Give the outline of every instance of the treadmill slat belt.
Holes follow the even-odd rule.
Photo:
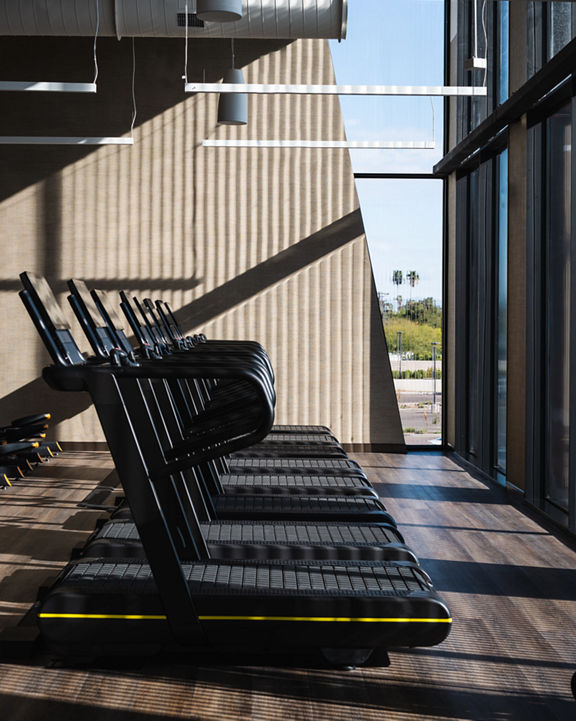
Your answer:
[[[218,595],[261,593],[284,593],[305,591],[324,595],[338,593],[366,595],[408,595],[418,591],[430,591],[432,587],[421,572],[413,566],[397,566],[393,564],[342,562],[332,563],[300,562],[292,567],[283,563],[250,561],[239,563],[210,561],[183,565],[183,573],[194,596],[207,594]],[[97,583],[104,593],[106,586],[110,586],[111,592],[121,592],[129,586],[130,592],[151,591],[155,583],[150,568],[146,563],[131,562],[104,563],[96,560],[73,564],[62,580],[62,587],[69,585]]]

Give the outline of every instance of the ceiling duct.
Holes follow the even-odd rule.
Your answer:
[[[202,28],[195,15],[196,0],[103,0],[99,0],[99,35],[122,37],[184,37],[187,24],[188,37],[226,37],[282,39],[313,38],[344,38],[346,32],[347,0],[242,0],[243,17],[235,22],[220,23],[205,21]],[[96,29],[96,0],[1,0],[0,5],[0,35],[11,36],[92,36]],[[189,16],[188,22],[181,22],[187,8]]]

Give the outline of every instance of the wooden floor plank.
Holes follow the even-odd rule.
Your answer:
[[[198,719],[204,721],[350,721],[502,721],[565,721],[576,717],[576,703],[570,695],[570,678],[576,667],[576,554],[518,509],[502,502],[501,494],[474,479],[447,458],[437,453],[356,454],[409,543],[415,550],[454,615],[453,631],[445,643],[435,648],[392,651],[390,668],[363,668],[351,672],[305,667],[269,659],[247,660],[210,658],[142,660],[132,668],[64,669],[4,663],[0,665],[0,717],[7,721],[78,721],[159,721],[163,719]],[[85,541],[100,514],[77,506],[113,470],[109,456],[101,452],[68,452],[40,467],[36,472],[0,495],[0,629],[13,625],[34,602],[38,586],[64,566],[74,545]]]

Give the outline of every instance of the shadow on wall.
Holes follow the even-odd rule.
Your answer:
[[[129,38],[121,42],[111,38],[99,38],[98,43],[98,94],[20,93],[2,93],[1,135],[86,136],[121,135],[128,133],[132,111],[131,85],[132,63],[132,44]],[[0,145],[0,167],[10,170],[0,173],[0,204],[24,189],[37,186],[37,197],[35,223],[39,240],[34,257],[23,256],[14,276],[0,279],[0,292],[17,293],[21,288],[17,273],[29,269],[45,276],[57,295],[67,291],[63,269],[62,226],[67,210],[63,196],[61,171],[96,152],[98,146],[52,146]],[[3,37],[0,46],[0,61],[4,75],[12,80],[27,80],[85,82],[93,80],[92,38],[37,38]],[[184,58],[184,43],[183,39],[140,38],[135,41],[136,59],[135,91],[138,112],[136,124],[140,125],[185,101],[190,95],[184,93],[182,74]],[[64,405],[60,395],[49,388],[41,378],[36,378],[0,399],[0,423],[42,407],[53,412],[52,426],[87,409],[91,405],[87,394],[69,394]],[[196,39],[190,42],[189,78],[214,82],[221,78],[230,63],[230,42],[226,39]],[[90,286],[108,290],[121,289],[190,290],[200,283],[196,277],[174,279],[139,276],[135,278],[85,278]],[[284,41],[236,42],[236,63],[241,67],[290,43]],[[36,361],[39,369],[51,361],[39,342]],[[5,337],[2,350],[7,356],[11,350]],[[194,58],[202,58],[202,66],[194,66]]]
[[[177,319],[185,330],[189,330],[207,322],[235,306],[258,294],[291,275],[312,264],[365,233],[359,208],[277,254],[193,301],[176,312]]]
[[[326,227],[302,240],[201,297],[177,311],[178,320],[186,330],[206,323],[217,316],[267,289],[287,277],[314,263],[362,235],[364,231],[360,210],[355,210]],[[1,422],[7,422],[12,418],[40,407],[54,410],[52,426],[85,411],[91,404],[88,393],[69,393],[65,409],[58,400],[60,393],[51,390],[40,377],[1,398],[2,414]],[[199,282],[193,279],[166,280],[140,279],[131,281],[90,278],[84,278],[88,286],[113,290],[140,288],[146,285],[159,291],[181,287],[192,287]],[[49,279],[57,274],[58,254],[53,252],[45,261],[46,274],[55,293],[65,292],[67,288],[65,280],[53,282]],[[0,281],[0,290],[18,290],[22,287],[18,280]],[[49,361],[43,350],[38,365],[46,365]]]
[[[2,93],[2,116],[0,120],[0,134],[10,136],[115,136],[129,133],[132,112],[131,84],[132,66],[131,41],[102,38],[98,40],[98,94],[71,94],[30,92]],[[0,64],[4,76],[14,81],[21,80],[88,82],[93,81],[92,38],[37,38],[3,37],[0,44]],[[135,42],[136,58],[135,88],[137,108],[136,126],[141,125],[185,100],[191,94],[185,94],[182,76],[184,60],[184,39],[137,38]],[[40,154],[37,146],[6,146],[0,146],[0,166],[11,170],[0,174],[0,202],[20,191],[45,179],[94,152],[97,146],[43,146]],[[190,42],[189,79],[215,82],[221,79],[230,64],[230,41],[226,39],[195,39]],[[236,66],[244,66],[269,53],[279,50],[292,42],[287,40],[253,41],[237,40],[235,46]],[[194,57],[202,58],[202,67],[194,66]]]
[[[58,424],[81,413],[91,406],[91,401],[88,393],[68,393],[66,405],[61,402],[62,392],[52,390],[40,376],[32,381],[22,386],[0,399],[1,409],[0,424],[8,424],[13,418],[37,411],[46,411],[51,413],[50,425],[52,428]]]

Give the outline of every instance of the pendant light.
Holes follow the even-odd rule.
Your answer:
[[[242,19],[242,0],[197,0],[197,7],[196,11],[197,17],[203,21],[223,23],[236,21]]]
[[[247,104],[247,95],[244,93],[221,93],[219,98],[217,123],[227,125],[246,125],[248,117]],[[232,67],[226,71],[223,80],[224,83],[237,84],[244,84],[245,82],[242,70],[235,67],[234,38],[231,39],[232,59]]]

